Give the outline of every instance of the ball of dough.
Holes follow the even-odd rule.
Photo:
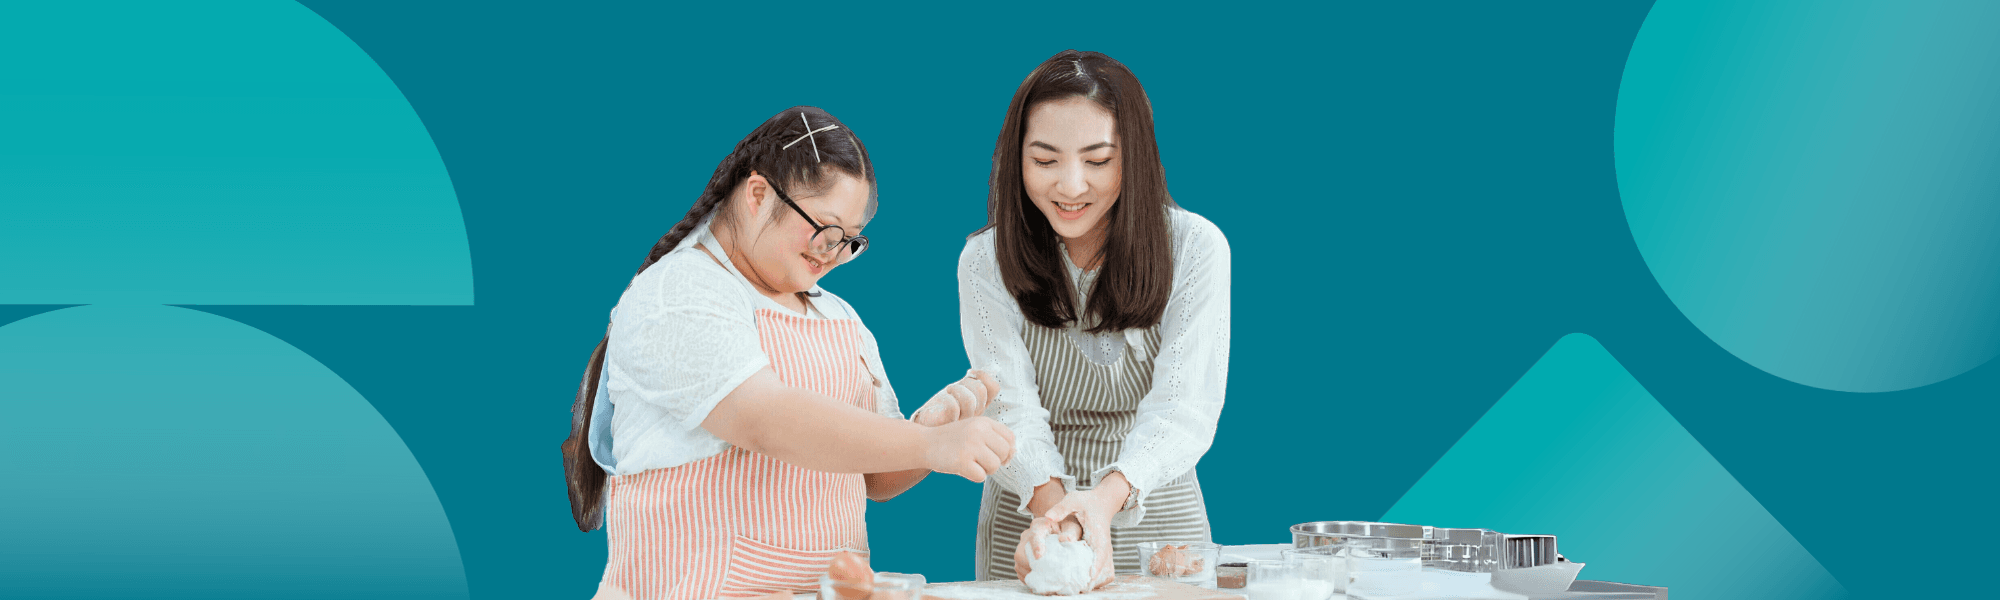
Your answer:
[[[1043,546],[1045,550],[1040,558],[1030,558],[1030,571],[1023,581],[1032,592],[1045,595],[1077,595],[1090,589],[1095,555],[1087,543],[1081,541],[1060,542],[1055,535],[1044,536]]]

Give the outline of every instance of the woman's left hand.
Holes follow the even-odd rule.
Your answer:
[[[1059,523],[1072,518],[1082,526],[1082,538],[1091,548],[1095,556],[1091,589],[1097,589],[1109,583],[1114,576],[1110,530],[1111,520],[1123,507],[1132,490],[1122,473],[1113,471],[1091,489],[1069,493],[1042,516]]]
[[[929,427],[936,427],[982,414],[991,401],[998,394],[999,387],[992,375],[980,370],[969,370],[967,376],[947,386],[911,415],[911,421]]]

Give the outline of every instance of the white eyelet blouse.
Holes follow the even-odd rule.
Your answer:
[[[1123,441],[1117,460],[1091,475],[1094,482],[1113,471],[1122,472],[1135,490],[1124,509],[1114,520],[1113,526],[1128,526],[1144,519],[1146,494],[1191,470],[1211,446],[1224,401],[1230,342],[1230,250],[1226,238],[1211,222],[1189,211],[1170,209],[1173,286],[1159,330],[1161,340],[1150,388],[1140,402],[1135,425]],[[1073,492],[1077,478],[1066,472],[1049,425],[1050,413],[1041,405],[1033,364],[1020,334],[1025,321],[1018,304],[1003,284],[994,253],[993,231],[971,237],[960,256],[958,272],[962,335],[971,366],[995,374],[1002,391],[986,414],[1011,428],[1017,440],[1013,459],[992,477],[994,482],[1021,498],[1023,512],[1034,488],[1055,477]],[[1117,357],[1138,329],[1093,335],[1074,323],[1066,331],[1082,352],[1092,357]],[[1073,282],[1087,290],[1095,275],[1067,264]]]

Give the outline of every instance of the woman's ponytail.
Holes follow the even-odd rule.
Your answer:
[[[588,446],[588,436],[595,398],[608,344],[608,334],[596,347],[587,363],[587,367],[572,407],[572,428],[570,436],[562,443],[565,474],[574,519],[581,531],[592,531],[602,525],[602,497],[608,475],[594,459]]]
[[[608,346],[608,334],[598,343],[589,360],[572,407],[572,425],[570,434],[562,444],[566,482],[574,520],[581,531],[593,531],[602,525],[602,497],[608,475],[590,453],[588,438],[595,401]],[[725,178],[725,174],[740,167],[743,148],[739,145],[738,151],[727,157],[719,167],[709,186],[681,220],[656,242],[638,272],[644,271],[677,246],[704,220],[709,218],[727,199],[730,189],[717,190],[715,179]]]

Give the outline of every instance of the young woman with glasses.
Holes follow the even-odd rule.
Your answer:
[[[813,107],[794,107],[769,119],[746,136],[722,162],[686,216],[659,240],[621,298],[578,391],[570,438],[562,445],[573,515],[582,530],[606,527],[610,554],[599,592],[644,600],[750,597],[781,590],[812,590],[837,552],[867,552],[864,499],[888,500],[935,470],[981,481],[1007,461],[1014,450],[1011,432],[991,419],[976,416],[928,425],[903,420],[873,337],[851,306],[816,285],[827,272],[860,256],[869,244],[861,232],[876,210],[875,177],[863,144],[833,116]],[[933,413],[974,414],[983,409],[997,383],[975,371],[932,398]]]

